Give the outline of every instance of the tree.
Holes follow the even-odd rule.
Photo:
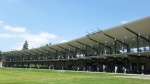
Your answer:
[[[51,44],[52,43],[47,43],[46,46],[50,46]]]
[[[0,51],[0,58],[2,55],[2,51]]]
[[[44,45],[47,46],[49,46],[49,44]]]
[[[27,50],[28,48],[28,42],[26,40],[25,43],[23,45],[23,49],[21,50]]]
[[[49,43],[48,43],[43,45],[40,47],[45,47],[46,46],[47,47],[53,44]]]

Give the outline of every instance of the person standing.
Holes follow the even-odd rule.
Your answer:
[[[107,51],[108,50],[104,49],[105,55],[107,55]]]
[[[79,71],[79,65],[77,68],[77,71]]]
[[[103,72],[107,71],[105,69],[106,67],[103,63]]]
[[[141,66],[142,74],[144,74],[144,65]]]
[[[124,75],[126,72],[126,68],[124,67],[122,68]]]
[[[131,65],[129,71],[130,69],[130,73],[132,73],[132,67]]]
[[[118,67],[116,65],[115,67],[115,73],[117,73],[117,71]]]

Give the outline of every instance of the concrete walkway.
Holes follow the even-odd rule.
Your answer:
[[[150,75],[140,74],[123,74],[125,75],[123,76],[115,76],[118,77],[128,78],[132,78],[145,79],[149,79],[150,81]],[[73,72],[82,72],[93,73],[97,74],[95,73],[99,73],[112,74],[122,74],[124,73],[116,73],[102,72],[97,72],[85,71],[81,71],[67,70],[60,70],[48,69],[35,69],[37,70],[52,70],[60,72],[64,72],[68,71]],[[31,69],[36,70],[32,68],[13,68],[16,69],[28,69],[33,70]],[[10,69],[12,69],[11,67]],[[5,68],[6,68],[6,67],[5,66]]]
[[[150,75],[140,74],[124,74],[126,76],[115,76],[118,77],[128,78],[132,78],[145,79],[149,79],[150,81]],[[64,71],[77,72],[81,72],[94,73],[99,73],[112,74],[122,74],[124,73],[115,73],[101,72],[97,72],[83,71],[79,71],[65,70],[56,70],[59,71]]]
[[[150,75],[146,75],[140,74],[142,75],[138,74],[139,75],[135,74],[137,75],[133,74],[133,75],[128,74],[130,75],[126,74],[129,76],[117,76],[117,77],[130,78],[131,78],[144,79],[149,79],[150,81]]]

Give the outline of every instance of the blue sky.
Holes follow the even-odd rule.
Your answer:
[[[97,27],[104,30],[108,28],[138,19],[145,17],[150,15],[150,5],[149,7],[150,0],[0,0],[0,49],[1,51],[5,51],[18,50],[22,48],[23,43],[24,43],[26,39],[29,43],[29,48],[33,48],[38,47],[47,43],[51,43],[54,44],[58,43],[75,39],[80,37],[85,36],[87,31],[90,32],[92,30],[96,31]]]

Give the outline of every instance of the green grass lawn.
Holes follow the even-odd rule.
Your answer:
[[[128,78],[116,77],[119,76],[126,76],[128,75],[120,74],[112,74],[100,73],[82,72],[63,71],[45,70],[26,69],[17,69],[5,68],[1,68],[0,71],[0,84],[150,84],[150,80],[146,79],[142,79]],[[130,76],[129,74],[128,76]]]

